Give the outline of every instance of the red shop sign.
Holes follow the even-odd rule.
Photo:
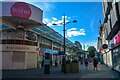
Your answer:
[[[120,43],[120,32],[118,32],[118,33],[114,38],[114,43],[115,45],[119,43]]]
[[[13,16],[25,18],[29,18],[31,15],[31,9],[30,8],[26,3],[22,2],[17,2],[14,4],[13,5],[11,8],[11,15]]]

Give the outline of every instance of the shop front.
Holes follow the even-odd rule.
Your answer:
[[[119,31],[114,38],[114,43],[113,48],[112,52],[113,50],[113,69],[114,69],[120,72],[120,31]]]
[[[39,60],[40,64],[39,62],[39,67],[43,67],[44,66],[43,63],[45,58],[45,54],[48,53],[50,54],[50,62],[51,66],[55,66],[55,62],[57,62],[58,66],[59,65],[62,59],[61,55],[59,55],[58,51],[46,48],[40,48],[39,56]]]
[[[12,70],[13,69],[23,69],[36,68],[37,66],[37,55],[39,51],[38,48],[37,38],[37,34],[34,34],[33,32],[21,30],[14,29],[8,28],[10,29],[2,30],[1,33],[1,40],[2,44],[1,42],[0,46],[2,46],[1,50],[0,48],[0,52],[2,53],[2,69]]]
[[[39,53],[38,36],[38,35],[28,30],[35,27],[39,27],[43,25],[42,20],[43,11],[35,6],[22,2],[2,2],[2,15],[0,15],[0,19],[3,21],[0,21],[0,23],[2,26],[1,30],[0,31],[1,36],[0,43],[1,41],[0,46],[2,46],[1,50],[0,48],[0,52],[2,55],[2,69],[7,70],[13,70],[24,69],[37,68],[37,63],[38,59],[37,57]],[[7,29],[4,29],[4,26],[7,26]]]

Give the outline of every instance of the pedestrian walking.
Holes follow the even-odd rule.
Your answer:
[[[97,69],[98,65],[98,60],[96,56],[93,58],[93,62],[94,70],[99,70]]]
[[[82,65],[83,63],[83,58],[81,56],[81,60],[80,61]]]
[[[44,67],[44,60],[43,58],[41,65],[41,67]]]
[[[85,61],[86,71],[88,68],[88,59],[86,59]]]
[[[58,62],[56,58],[55,62],[55,66],[58,66]]]

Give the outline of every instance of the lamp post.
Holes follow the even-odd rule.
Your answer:
[[[64,42],[63,46],[64,50],[64,55],[62,61],[62,66],[64,74],[65,72],[65,61],[66,63],[65,59],[66,61],[65,56],[66,49],[65,40],[65,33],[66,29],[65,31],[65,25],[69,23],[74,23],[78,21],[74,20],[75,21],[65,23],[65,15],[64,13],[63,23],[61,23],[59,24],[63,24],[63,28],[64,36]],[[55,24],[52,25],[59,25],[57,24],[53,23]]]

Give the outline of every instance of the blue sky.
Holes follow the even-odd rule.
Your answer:
[[[10,1],[21,1],[29,3],[34,5],[38,7],[43,10],[43,22],[53,29],[58,32],[62,35],[63,35],[63,25],[54,26],[51,24],[55,23],[58,24],[62,22],[63,22],[63,17],[64,13],[66,17],[66,22],[70,22],[74,20],[77,20],[77,23],[70,23],[66,25],[66,37],[71,41],[74,43],[75,41],[79,41],[82,45],[85,44],[86,44],[86,49],[88,48],[87,45],[94,46],[96,47],[97,45],[97,39],[99,35],[98,34],[98,29],[100,24],[99,21],[100,19],[103,23],[102,6],[102,0],[68,0],[68,2],[62,0],[57,0],[57,3],[56,0],[34,0],[36,1],[28,0],[9,0]],[[3,1],[7,1],[7,0],[3,0]]]
[[[96,45],[98,34],[98,30],[100,23],[99,25],[99,20],[102,20],[103,22],[102,7],[102,3],[100,2],[44,2],[46,3],[42,2],[29,2],[32,4],[42,9],[43,11],[43,22],[47,24],[52,28],[58,32],[63,35],[63,27],[62,25],[54,26],[50,24],[55,23],[60,24],[63,20],[63,16],[65,13],[66,17],[66,22],[70,22],[74,20],[77,20],[77,23],[70,23],[66,25],[66,36],[69,40],[73,42],[78,41],[82,44],[86,43],[84,44],[94,46],[96,47]]]

